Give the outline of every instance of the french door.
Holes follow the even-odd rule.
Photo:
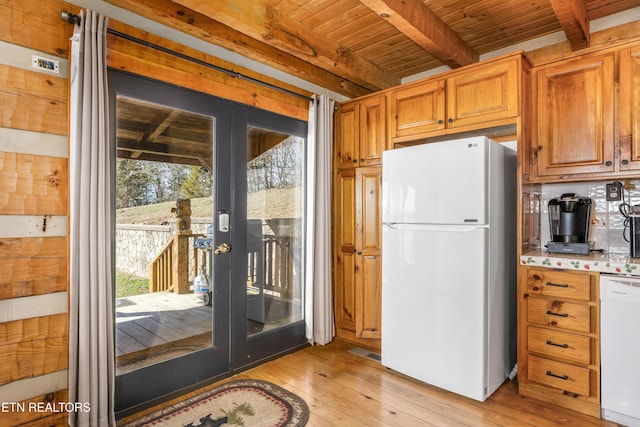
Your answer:
[[[116,71],[110,71],[112,135],[115,139],[114,168],[114,242],[116,381],[116,411],[122,416],[249,367],[304,345],[303,253],[306,123],[222,100],[215,97]],[[131,289],[136,281],[142,281],[141,290]]]
[[[232,113],[232,162],[233,166],[236,226],[234,236],[234,251],[238,250],[232,260],[231,358],[232,369],[240,369],[257,364],[264,360],[305,344],[303,253],[304,232],[305,162],[306,123],[253,108],[235,104]]]

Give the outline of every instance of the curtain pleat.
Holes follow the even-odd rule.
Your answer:
[[[332,341],[335,334],[332,300],[331,261],[331,159],[333,136],[333,117],[335,101],[323,95],[315,95],[310,102],[308,128],[309,128],[307,165],[308,169],[307,204],[306,289],[305,307],[306,337],[313,344],[326,344]]]
[[[111,246],[111,170],[106,55],[106,18],[87,9],[86,16],[81,15],[81,24],[76,26],[72,40],[71,68],[70,127],[70,176],[71,182],[70,213],[69,360],[69,400],[90,406],[90,411],[70,412],[69,423],[73,426],[115,426],[114,397],[114,354]]]

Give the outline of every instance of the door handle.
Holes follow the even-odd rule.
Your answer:
[[[214,254],[219,255],[217,254],[227,253],[231,251],[231,247],[229,244],[225,243],[220,243],[222,244],[218,245],[214,251]]]

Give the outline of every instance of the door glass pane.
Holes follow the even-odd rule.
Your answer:
[[[304,198],[304,138],[249,126],[248,132],[247,187],[247,249],[248,255],[246,288],[247,300],[247,331],[248,335],[275,329],[303,319],[303,288],[302,257]]]
[[[116,369],[118,375],[212,346],[212,311],[211,298],[212,284],[211,230],[213,214],[213,176],[214,118],[118,95],[116,103],[116,130],[117,148],[115,197],[116,241]]]

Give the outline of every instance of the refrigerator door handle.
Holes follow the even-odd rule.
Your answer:
[[[395,230],[418,231],[428,231],[451,232],[457,232],[461,233],[466,232],[471,232],[476,230],[489,228],[489,225],[473,225],[451,224],[440,224],[436,225],[430,224],[417,224],[395,223],[383,223],[383,227],[388,227]]]

